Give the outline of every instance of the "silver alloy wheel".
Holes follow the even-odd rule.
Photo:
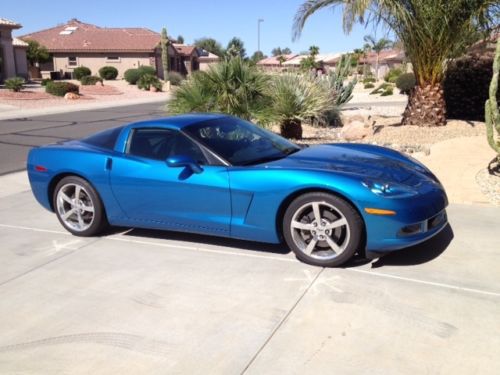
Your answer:
[[[62,186],[57,193],[56,202],[57,210],[60,217],[66,226],[77,232],[82,232],[88,229],[92,225],[95,216],[94,211],[94,205],[91,196],[83,186],[75,183],[69,183]]]
[[[321,260],[330,260],[337,257],[344,252],[350,241],[350,229],[346,217],[334,206],[326,202],[323,201],[319,202],[310,202],[305,204],[295,211],[291,221],[290,228],[293,240],[295,244],[305,255]]]

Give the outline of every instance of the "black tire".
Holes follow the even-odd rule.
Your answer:
[[[109,226],[103,204],[98,194],[89,182],[82,178],[75,176],[66,176],[56,186],[52,197],[54,210],[59,221],[64,228],[74,235],[85,237],[95,236],[102,232]],[[80,209],[76,208],[70,202],[67,197],[71,198],[71,200],[75,205],[77,186],[80,186],[78,202]],[[71,210],[75,211],[68,218],[64,219],[63,214],[69,214]],[[58,198],[60,191],[62,195]],[[83,221],[83,225],[78,225]],[[92,207],[93,212],[89,211]],[[73,190],[73,195],[70,194]],[[80,229],[76,228],[80,226]]]
[[[364,223],[358,212],[354,209],[352,205],[343,199],[331,194],[321,192],[305,193],[293,200],[286,209],[283,219],[283,235],[286,243],[300,261],[313,265],[327,267],[339,266],[351,259],[364,243]],[[315,206],[320,214],[320,222],[316,219]],[[292,229],[292,221],[296,224]],[[333,248],[332,242],[337,248]]]

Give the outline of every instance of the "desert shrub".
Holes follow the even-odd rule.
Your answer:
[[[388,96],[393,95],[393,87],[391,86],[387,87],[386,88],[381,94],[381,96]]]
[[[398,77],[403,73],[402,69],[398,68],[393,68],[389,70],[384,77],[384,80],[387,82],[391,83],[395,83]]]
[[[376,82],[376,79],[374,77],[368,76],[370,77],[365,77],[362,82],[365,84],[374,83]]]
[[[82,66],[74,69],[73,72],[74,78],[78,80],[81,80],[82,77],[91,75],[91,70],[88,68],[84,66]]]
[[[364,88],[367,89],[373,88],[376,86],[372,83],[366,83],[365,85],[364,83]]]
[[[45,87],[47,93],[57,96],[63,96],[67,93],[70,92],[74,93],[79,94],[79,86],[71,83],[69,82],[63,82],[65,81],[59,82],[52,81],[47,83]]]
[[[16,92],[18,92],[22,90],[24,86],[25,82],[25,80],[21,77],[11,77],[13,78],[6,79],[5,82],[5,87],[11,91]]]
[[[135,85],[141,77],[147,74],[149,75],[156,76],[156,71],[153,67],[149,66],[142,66],[136,69],[129,69],[125,71],[124,76],[125,80],[130,84]]]
[[[46,86],[48,82],[52,82],[52,79],[46,78],[44,79],[42,79],[41,84],[42,87],[45,87]]]
[[[168,79],[171,83],[173,85],[177,86],[181,84],[181,82],[186,78],[178,72],[172,71],[168,73]]]
[[[387,88],[392,87],[390,83],[382,83],[376,88],[372,91],[371,90],[370,95],[379,94],[383,93]]]
[[[129,69],[124,72],[124,79],[130,84],[135,85],[141,76],[141,74],[138,69]]]
[[[150,66],[143,65],[138,68],[139,73],[140,71],[141,76],[147,74],[151,75],[156,76],[156,69]]]
[[[115,80],[118,75],[118,69],[112,66],[105,66],[99,69],[99,76],[104,79],[107,80]]]
[[[81,78],[80,81],[82,85],[94,85],[98,82],[103,82],[103,79],[97,76],[85,76]]]
[[[156,76],[150,74],[146,74],[141,76],[137,82],[137,87],[140,89],[146,90],[150,90],[151,87],[155,87],[157,90],[161,91],[162,87],[162,83],[160,81]]]
[[[416,79],[414,74],[412,73],[406,73],[401,75],[400,75],[396,81],[396,86],[400,91],[400,93],[409,95],[412,88],[415,87],[416,83]]]

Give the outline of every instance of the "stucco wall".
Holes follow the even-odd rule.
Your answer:
[[[154,54],[149,54],[145,53],[141,54],[106,54],[102,53],[90,54],[65,54],[55,53],[53,59],[53,69],[62,73],[71,72],[78,66],[85,66],[92,70],[92,75],[98,75],[98,70],[104,66],[113,66],[118,69],[119,74],[117,78],[123,78],[124,72],[128,69],[137,68],[144,65],[156,67],[155,58]],[[68,57],[70,56],[76,56],[77,60],[77,66],[69,66]],[[119,61],[111,61],[107,60],[108,56],[119,56]]]
[[[20,47],[14,47],[14,52],[16,69],[16,73],[17,75],[26,79],[28,78],[28,64],[26,54],[26,48]]]
[[[2,61],[3,68],[1,74],[0,80],[4,80],[16,76],[16,70],[14,56],[14,51],[12,43],[11,29],[0,27],[0,43],[2,47],[3,55],[3,63]]]

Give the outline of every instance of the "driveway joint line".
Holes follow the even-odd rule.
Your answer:
[[[314,278],[312,280],[304,291],[293,305],[277,325],[273,330],[270,335],[263,344],[254,355],[249,362],[245,367],[240,374],[241,375],[245,374],[260,354],[266,347],[277,332],[283,325],[288,319],[293,312],[314,284],[325,269],[326,268],[321,268]]]
[[[62,255],[54,258],[44,263],[38,265],[13,277],[2,282],[0,282],[0,287],[2,287],[11,282],[23,277],[56,261],[66,257],[98,241],[100,239],[95,239],[95,240],[85,244],[78,248],[70,251],[65,254]]]

